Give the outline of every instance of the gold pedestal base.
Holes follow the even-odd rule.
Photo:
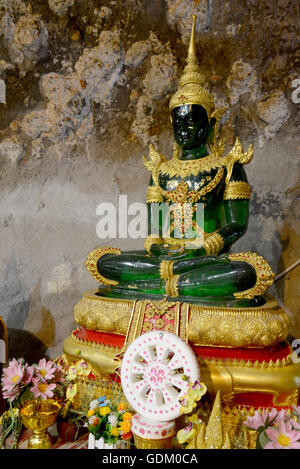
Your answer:
[[[198,346],[247,347],[266,347],[274,345],[284,340],[288,336],[289,319],[283,309],[279,307],[275,299],[270,296],[266,296],[266,303],[262,306],[254,308],[232,308],[205,306],[179,302],[169,303],[180,309],[179,321],[183,320],[183,315],[187,316],[187,328],[186,332],[190,343]],[[82,299],[74,306],[74,317],[77,324],[91,330],[120,334],[126,336],[132,320],[138,313],[145,303],[158,311],[162,311],[165,304],[164,300],[157,301],[117,299],[98,296],[96,291],[89,291],[84,294]]]

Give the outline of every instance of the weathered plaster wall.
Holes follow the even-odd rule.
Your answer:
[[[0,313],[9,327],[10,355],[33,359],[44,353],[53,358],[61,353],[63,340],[74,327],[73,307],[85,290],[96,286],[83,265],[87,253],[96,246],[110,244],[126,249],[143,248],[143,239],[99,240],[96,234],[96,208],[100,202],[118,203],[119,194],[128,194],[129,202],[143,202],[149,176],[143,167],[141,156],[152,141],[166,156],[171,156],[173,142],[168,113],[168,101],[184,66],[192,14],[197,13],[197,52],[209,85],[213,91],[218,105],[228,104],[231,108],[225,115],[221,132],[231,146],[237,134],[245,147],[254,142],[255,156],[246,169],[253,190],[251,214],[248,232],[235,246],[233,250],[255,250],[267,258],[277,274],[299,258],[299,193],[298,165],[300,149],[299,134],[299,105],[292,101],[292,81],[299,77],[299,3],[295,0],[0,0],[0,77],[6,84],[6,104],[0,104],[0,161],[1,169],[0,192]],[[293,319],[292,333],[300,335],[299,278],[299,267],[277,282],[273,291]]]

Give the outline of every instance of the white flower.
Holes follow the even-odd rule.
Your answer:
[[[92,409],[96,409],[94,408],[98,407],[98,401],[97,399],[92,401],[91,401],[89,406],[91,410]]]
[[[118,418],[116,413],[114,412],[112,412],[108,417],[108,422],[113,426],[117,426],[118,422]]]

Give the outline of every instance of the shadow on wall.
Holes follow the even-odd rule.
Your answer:
[[[20,278],[15,254],[13,254],[10,259],[5,269],[2,282],[0,284],[0,314],[6,325],[8,333],[8,359],[23,357],[29,363],[36,363],[43,357],[47,358],[46,353],[47,348],[53,344],[55,333],[55,322],[50,312],[43,307],[41,300],[41,283],[39,280],[36,285],[31,294],[29,289]],[[33,333],[25,329],[33,327],[35,329],[37,324],[41,324],[39,330]]]
[[[4,271],[3,278],[0,285],[0,313],[8,328],[13,328],[22,329],[24,325],[29,313],[31,297],[29,288],[24,284],[20,278],[15,254],[13,254],[10,259]]]
[[[42,358],[49,359],[45,353],[47,348],[44,343],[33,334],[27,331],[19,329],[8,328],[8,356],[9,360],[13,358],[17,359],[23,357],[30,365],[38,362]]]

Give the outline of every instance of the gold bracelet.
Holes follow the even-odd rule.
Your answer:
[[[203,246],[205,251],[207,255],[216,254],[218,254],[224,246],[224,240],[222,236],[219,233],[215,232],[209,237],[204,241],[204,245]]]
[[[163,260],[160,265],[160,277],[165,280],[166,280],[174,276],[173,269],[174,261],[172,260]]]
[[[223,196],[223,200],[245,199],[250,199],[251,193],[251,189],[249,183],[245,181],[231,181],[226,185],[225,190]]]
[[[179,296],[178,283],[179,275],[176,275],[166,281],[165,287],[165,291],[168,296],[173,297],[177,297]]]

